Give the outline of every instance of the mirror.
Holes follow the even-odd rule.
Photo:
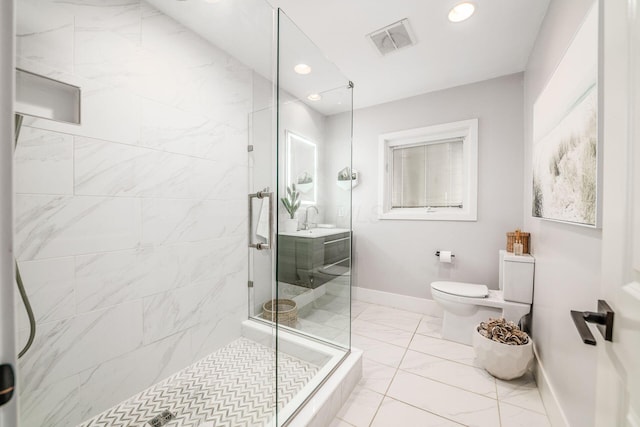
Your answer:
[[[301,205],[317,204],[317,148],[316,144],[308,139],[287,130],[286,135],[286,172],[285,181],[288,185],[295,184],[300,194]]]

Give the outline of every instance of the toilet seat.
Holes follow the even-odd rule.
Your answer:
[[[436,281],[431,284],[431,288],[447,294],[468,298],[486,298],[490,294],[487,285],[458,282],[442,281]]]

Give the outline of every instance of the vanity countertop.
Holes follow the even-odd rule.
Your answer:
[[[350,229],[334,228],[314,228],[309,230],[299,230],[295,232],[280,232],[279,235],[282,236],[286,236],[306,238],[314,238],[325,237],[350,232]]]

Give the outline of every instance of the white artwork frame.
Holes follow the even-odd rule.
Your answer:
[[[541,94],[536,101],[533,108],[532,202],[532,216],[547,220],[562,222],[593,228],[601,228],[601,139],[599,135],[599,89],[598,84],[599,50],[599,19],[597,1],[581,25]]]

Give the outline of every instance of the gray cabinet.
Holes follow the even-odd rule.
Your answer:
[[[284,235],[278,236],[278,281],[311,288],[315,288],[328,281],[348,272],[350,266],[351,232],[344,232],[320,237],[303,237]]]

